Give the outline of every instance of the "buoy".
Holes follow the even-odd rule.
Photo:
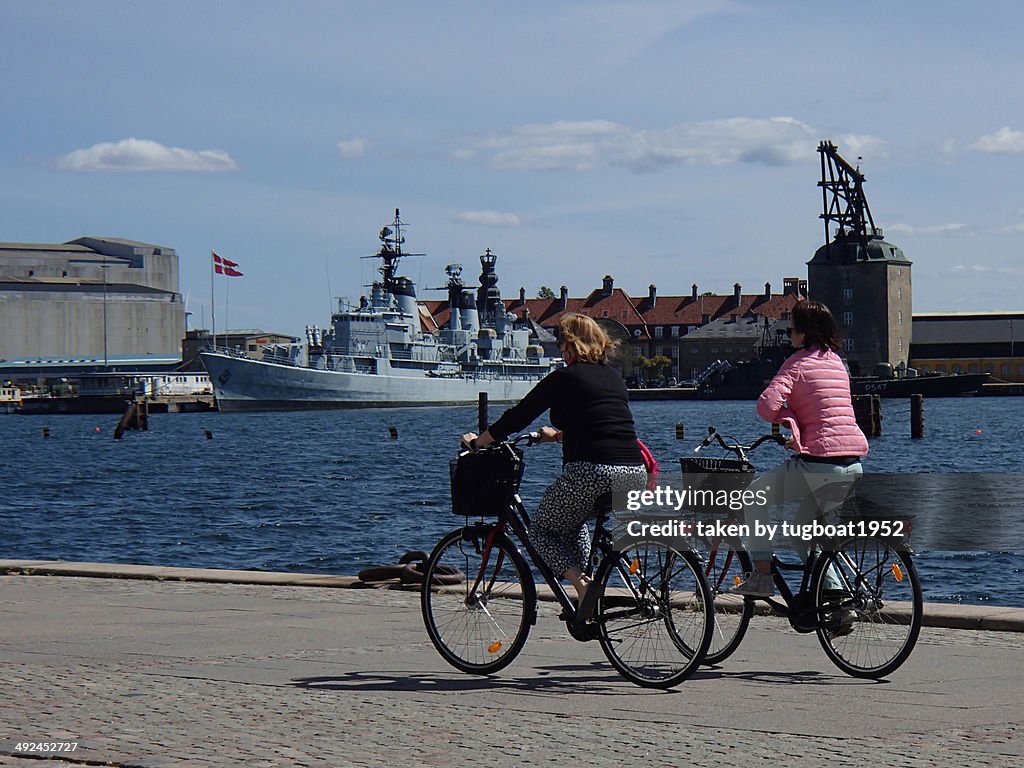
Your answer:
[[[213,439],[213,435],[211,430],[205,430],[205,436],[207,440],[209,440]]]
[[[44,439],[49,437],[49,428],[47,427],[43,427],[42,430],[42,436]]]
[[[980,435],[984,432],[979,428],[975,430],[975,434],[978,435]]]
[[[99,426],[95,426],[94,428],[94,432],[96,433],[100,433],[101,432],[101,428]]]
[[[393,426],[389,426],[388,429],[391,439],[398,439],[398,434],[397,427]]]

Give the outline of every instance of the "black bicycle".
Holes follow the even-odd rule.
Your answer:
[[[785,562],[773,553],[770,568],[781,599],[744,597],[728,591],[752,570],[752,560],[738,537],[710,535],[694,537],[714,598],[714,629],[705,664],[720,664],[738,648],[753,616],[755,600],[761,599],[787,619],[798,633],[815,632],[826,655],[844,672],[861,678],[880,678],[892,673],[906,661],[916,644],[922,623],[923,600],[919,578],[908,545],[879,521],[861,519],[854,513],[845,519],[846,525],[836,526],[856,533],[812,540],[807,558],[801,562]],[[698,474],[717,478],[733,476],[732,486],[744,487],[752,480],[754,469],[747,455],[765,442],[785,443],[778,433],[764,436],[749,445],[725,441],[713,426],[695,453],[715,442],[737,458],[682,457],[683,476]],[[783,573],[800,572],[800,588],[794,593]],[[829,500],[834,507],[843,499]]]
[[[466,517],[466,523],[440,539],[425,565],[421,599],[422,616],[430,639],[443,658],[460,671],[472,674],[492,674],[509,665],[522,649],[537,618],[537,590],[532,572],[517,543],[521,544],[557,600],[570,635],[578,641],[597,640],[609,661],[628,680],[644,687],[668,688],[682,681],[700,666],[711,639],[712,596],[697,556],[654,539],[617,544],[608,526],[612,506],[610,494],[598,501],[588,575],[593,576],[589,589],[600,589],[594,619],[587,623],[576,623],[576,606],[557,577],[537,554],[529,538],[529,518],[518,492],[523,469],[521,443],[532,445],[539,437],[533,432],[472,452],[464,451],[452,465],[453,512]],[[451,584],[454,575],[464,576],[462,583]]]

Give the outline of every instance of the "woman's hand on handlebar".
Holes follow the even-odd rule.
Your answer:
[[[513,439],[509,438],[511,442],[516,443],[526,440],[530,445],[542,443],[561,442],[562,432],[551,427],[543,427],[538,431],[521,435]],[[496,442],[487,430],[478,435],[474,432],[466,432],[460,439],[460,444],[463,449],[472,451],[492,445]]]
[[[546,426],[539,430],[539,436],[538,443],[556,443],[561,442],[562,432],[551,427]]]
[[[486,429],[482,434],[478,435],[474,432],[467,432],[460,438],[460,443],[463,448],[469,450],[476,450],[492,444],[495,440]]]

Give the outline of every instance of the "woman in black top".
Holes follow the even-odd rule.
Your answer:
[[[583,315],[567,314],[559,322],[559,343],[566,366],[546,376],[516,405],[508,410],[483,434],[466,433],[461,442],[474,449],[499,441],[523,429],[549,409],[553,426],[540,429],[541,441],[563,443],[563,474],[547,489],[531,523],[530,538],[546,564],[573,584],[581,600],[577,622],[591,618],[596,602],[595,592],[587,599],[589,579],[582,571],[589,556],[590,537],[584,522],[593,515],[595,502],[603,494],[645,489],[647,479],[624,384],[619,372],[606,363],[607,353],[615,344],[594,320]]]

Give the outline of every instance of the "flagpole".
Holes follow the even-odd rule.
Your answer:
[[[216,332],[215,309],[214,272],[214,253],[211,249],[211,259],[210,263],[211,273],[211,327],[213,350],[216,351]]]

